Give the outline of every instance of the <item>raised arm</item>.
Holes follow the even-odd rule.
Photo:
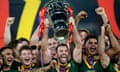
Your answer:
[[[107,68],[110,62],[110,58],[109,57],[105,52],[105,26],[102,26],[101,29],[101,35],[99,36],[98,43],[98,52],[100,59],[101,64],[103,68]]]
[[[38,33],[39,29],[39,25],[34,32],[32,36],[30,41],[30,45],[34,45],[38,44],[39,40]]]
[[[112,48],[110,48],[105,52],[111,57],[117,53],[120,52],[120,46],[117,40],[112,31],[110,27],[110,24],[108,24],[107,27],[107,31],[106,31],[108,35],[111,42],[111,44]]]
[[[50,62],[51,61],[51,57],[50,50],[48,48],[48,26],[49,22],[48,19],[44,19],[46,20],[44,21],[45,27],[44,32],[41,44],[42,52],[43,52],[43,56],[44,64],[46,64]]]
[[[75,23],[77,27],[80,20],[81,19],[87,18],[88,17],[87,12],[84,11],[80,11],[75,17]]]
[[[81,60],[82,56],[82,47],[80,37],[78,33],[77,29],[75,25],[75,22],[73,17],[70,17],[69,22],[72,23],[73,27],[72,36],[73,34],[73,40],[75,44],[75,49],[73,51],[73,58],[77,63],[81,63],[82,58]]]
[[[6,23],[4,35],[4,44],[7,45],[11,40],[11,34],[10,30],[11,26],[14,22],[15,18],[13,17],[8,17]]]
[[[109,38],[111,42],[112,48],[110,48],[105,52],[111,57],[115,54],[120,51],[120,46],[112,31],[110,27],[110,23],[109,25],[108,23],[108,19],[106,14],[104,8],[100,7],[95,10],[97,14],[98,14],[102,17],[104,24],[108,24],[107,26],[107,28],[106,32],[109,37]]]
[[[97,7],[99,8],[95,9],[96,13],[101,16],[102,19],[104,24],[107,24],[108,23],[108,19],[104,9],[103,7]]]

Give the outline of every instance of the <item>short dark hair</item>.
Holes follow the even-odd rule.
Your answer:
[[[90,35],[86,37],[84,43],[85,45],[86,43],[89,39],[93,38],[97,40],[98,40],[97,36],[91,35]]]
[[[6,49],[10,49],[14,52],[12,47],[8,46],[5,46],[0,49],[0,53],[3,57],[2,51],[3,53]]]
[[[19,42],[26,41],[29,45],[29,41],[25,38],[22,37],[18,39]]]
[[[69,49],[67,44],[66,44],[60,43],[62,44],[58,44],[56,48],[56,53],[57,51],[60,46],[64,46],[68,49]]]
[[[30,46],[31,50],[36,50],[37,48],[37,46],[36,45],[32,45]]]
[[[21,47],[19,51],[19,55],[21,55],[21,52],[24,50],[30,50],[31,52],[31,48],[27,45],[25,45]]]
[[[18,40],[13,40],[7,45],[14,48],[16,48],[17,44],[18,44]]]

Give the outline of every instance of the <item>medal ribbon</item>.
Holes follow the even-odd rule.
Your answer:
[[[116,72],[120,72],[120,71],[119,68],[120,70],[120,65],[116,64],[114,64],[114,68]]]
[[[94,67],[97,62],[97,61],[92,60],[91,59],[90,64],[88,62],[86,58],[86,57],[85,55],[83,59],[88,68],[94,70]]]
[[[67,66],[62,64],[58,64],[58,67],[56,68],[57,72],[69,72],[70,70],[71,65],[70,62]],[[63,69],[63,67],[64,67],[64,68]]]
[[[25,66],[21,65],[23,66],[18,66],[18,71],[20,72],[24,72],[26,68],[27,69],[31,71],[32,69],[33,66],[34,68],[35,64],[32,64],[32,66]]]

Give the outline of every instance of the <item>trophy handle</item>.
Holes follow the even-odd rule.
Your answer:
[[[41,9],[39,13],[40,19],[40,21],[39,28],[38,36],[39,38],[42,32],[42,36],[43,35],[45,27],[44,25],[44,21],[45,13],[47,13],[47,8],[45,7]]]

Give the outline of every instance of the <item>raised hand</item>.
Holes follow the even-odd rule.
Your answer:
[[[12,25],[14,23],[15,19],[15,17],[8,17],[7,20],[7,24]]]
[[[99,7],[95,9],[95,12],[102,17],[102,19],[105,25],[106,24],[108,23],[108,19],[104,9],[103,7]]]
[[[82,19],[89,17],[88,16],[87,12],[85,11],[80,11],[75,17],[76,23],[77,25],[81,18]]]
[[[105,13],[105,11],[103,7],[97,7],[99,8],[95,9],[95,12],[99,15],[104,15]]]
[[[45,18],[44,22],[45,26],[45,27],[49,27],[50,24],[48,18]]]
[[[89,17],[88,16],[86,11],[80,11],[75,18],[77,19],[81,19]]]
[[[56,68],[57,66],[57,61],[56,60],[52,60],[50,64],[51,69],[52,68]]]
[[[69,20],[69,24],[73,23],[71,24],[75,25],[75,21],[73,17],[70,17]]]
[[[106,36],[111,30],[110,25],[111,24],[103,24],[102,28],[101,26],[101,31],[103,31]]]
[[[111,24],[107,24],[106,27],[106,32],[108,35],[111,31],[112,32],[110,25]]]

